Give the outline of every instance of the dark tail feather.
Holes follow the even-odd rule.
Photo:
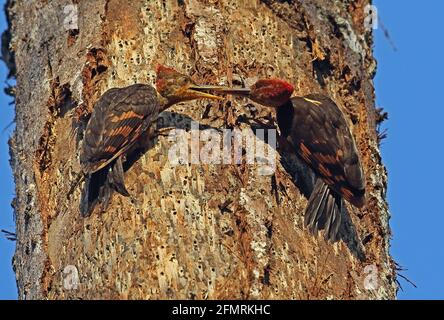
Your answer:
[[[80,209],[81,214],[84,218],[90,216],[97,204],[100,203],[102,207],[102,211],[106,211],[108,207],[113,191],[116,191],[124,196],[130,196],[130,195],[125,186],[124,177],[124,173],[121,158],[119,157],[113,164],[91,174],[86,178],[85,187],[82,198]]]
[[[108,179],[110,186],[112,186],[116,191],[124,196],[129,197],[130,195],[125,186],[124,176],[124,172],[121,157],[119,157],[114,163],[113,168],[109,171],[108,175]]]
[[[80,208],[81,215],[84,217],[90,216],[95,207],[98,202],[101,202],[104,187],[107,185],[107,177],[109,169],[110,168],[106,167],[101,170],[87,175],[81,201]]]
[[[332,190],[330,189],[328,185],[323,182],[322,179],[318,178],[313,191],[309,199],[308,205],[305,212],[304,224],[314,235],[320,230],[325,230],[325,238],[335,243],[338,239],[338,234],[341,223],[342,198]]]

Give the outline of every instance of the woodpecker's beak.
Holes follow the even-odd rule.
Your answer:
[[[249,96],[252,89],[248,88],[234,88],[222,86],[200,86],[201,91],[202,90],[209,91],[213,91],[219,94],[229,94],[241,96]]]
[[[208,93],[206,92],[209,91],[223,91],[224,89],[228,89],[230,88],[219,86],[208,86],[202,85],[204,86],[193,84],[191,84],[184,87],[183,90],[180,90],[179,96],[185,100],[190,100],[206,98],[206,99],[219,100],[223,100],[223,97],[222,97]]]

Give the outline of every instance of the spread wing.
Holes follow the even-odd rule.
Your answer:
[[[289,125],[287,138],[299,154],[316,173],[334,190],[357,207],[362,207],[365,201],[365,181],[355,142],[342,113],[336,104],[328,97],[318,94],[313,94],[303,97],[296,97],[291,100],[293,116]]]
[[[141,84],[136,84],[122,88],[114,88],[107,91],[103,94],[96,104],[86,128],[80,159],[83,170],[91,173],[100,170],[129,149],[145,130],[147,130],[152,123],[157,118],[160,108],[157,93],[152,86]]]

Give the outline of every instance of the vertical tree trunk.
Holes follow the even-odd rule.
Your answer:
[[[7,11],[12,20],[10,49],[14,52],[17,70],[16,107],[16,130],[10,142],[16,189],[15,209],[18,239],[14,262],[20,299],[107,298],[154,299],[187,298],[205,299],[240,298],[259,299],[394,298],[396,293],[395,272],[389,252],[389,214],[385,198],[386,174],[379,152],[373,82],[376,64],[372,54],[372,34],[364,25],[366,0],[316,0],[266,1],[246,0],[120,1],[114,0],[72,1],[50,0],[10,1]],[[163,63],[191,75],[198,83],[229,84],[252,83],[259,77],[275,76],[294,83],[298,95],[321,91],[336,100],[347,116],[361,153],[367,180],[368,202],[363,211],[348,207],[350,217],[344,224],[341,241],[333,245],[308,233],[303,227],[303,213],[307,202],[298,183],[310,177],[309,170],[293,159],[278,163],[275,176],[258,175],[256,165],[171,165],[167,158],[171,143],[163,136],[126,171],[126,182],[133,199],[114,195],[108,212],[83,219],[78,212],[82,185],[72,187],[80,169],[78,157],[86,115],[92,110],[94,103],[107,89],[135,83],[153,83],[156,63]],[[162,114],[167,124],[183,128],[191,119],[211,128],[249,128],[240,120],[246,116],[265,116],[270,110],[256,105],[257,111],[245,106],[250,102],[229,97],[222,103],[203,101],[180,104]],[[78,119],[78,135],[72,140],[69,132]]]

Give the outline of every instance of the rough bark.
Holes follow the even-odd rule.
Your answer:
[[[73,1],[79,8],[78,30],[65,31],[63,24],[66,14],[62,9],[72,1],[9,1],[8,12],[12,20],[10,49],[15,54],[17,86],[16,91],[16,130],[10,142],[12,163],[16,185],[15,211],[17,224],[17,245],[14,261],[20,299],[128,298],[133,299],[183,298],[318,299],[394,298],[396,293],[394,264],[389,254],[389,214],[385,198],[386,174],[379,152],[373,82],[376,66],[373,56],[371,31],[364,28],[364,7],[370,0],[311,0],[267,1],[245,0],[121,1],[113,0]],[[341,242],[330,244],[303,229],[303,212],[307,202],[300,181],[310,181],[310,171],[292,158],[278,164],[275,176],[259,176],[254,165],[170,165],[167,156],[171,142],[161,136],[126,172],[127,186],[134,199],[114,195],[108,212],[81,219],[79,212],[81,185],[71,188],[80,169],[78,155],[86,117],[101,94],[108,89],[137,82],[153,84],[156,63],[163,63],[191,75],[199,83],[227,84],[252,83],[259,77],[281,77],[294,84],[298,95],[319,92],[329,95],[339,103],[348,119],[362,156],[367,181],[368,203],[362,211],[348,206],[349,218],[343,226]],[[166,123],[181,128],[188,127],[191,118],[210,128],[248,127],[240,119],[254,111],[247,100],[229,98],[223,103],[203,101],[180,104],[163,114]],[[79,272],[79,286],[75,291],[64,288],[64,267],[74,265]],[[377,268],[378,289],[370,290],[363,287],[369,264]],[[270,110],[256,105],[258,116],[265,116]],[[72,125],[77,126],[76,139],[69,138]]]

